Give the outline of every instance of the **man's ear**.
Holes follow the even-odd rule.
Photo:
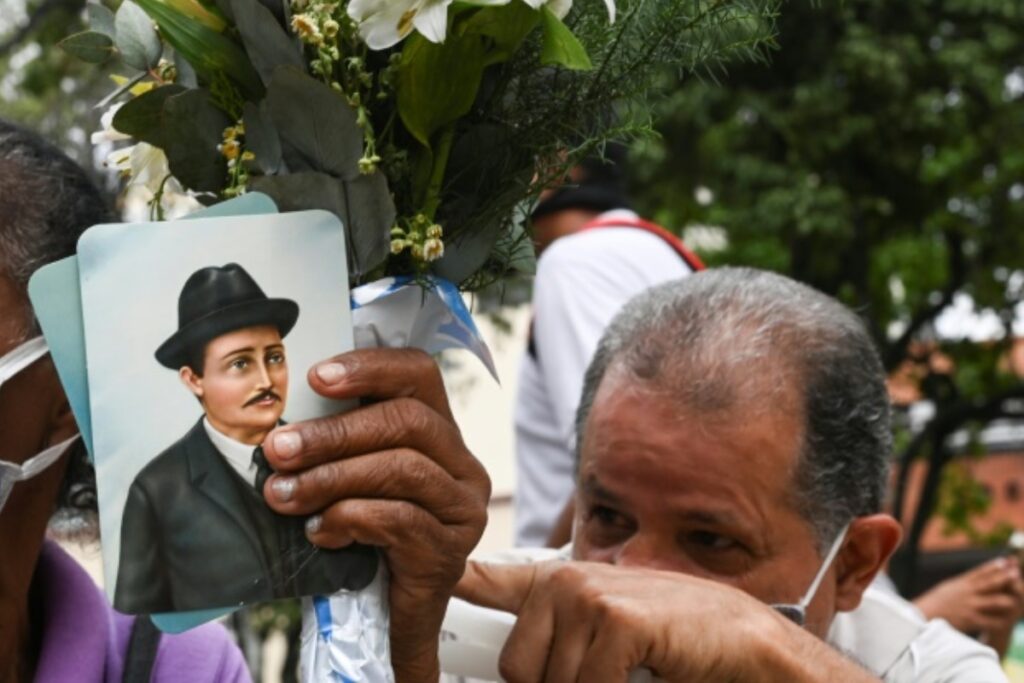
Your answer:
[[[835,603],[837,611],[852,611],[859,606],[863,593],[886,563],[898,545],[902,535],[901,525],[892,517],[884,513],[856,518],[850,526],[845,543],[836,560],[837,578]]]
[[[190,366],[182,366],[179,370],[179,377],[183,384],[201,401],[204,393],[203,384],[203,378],[195,373]]]

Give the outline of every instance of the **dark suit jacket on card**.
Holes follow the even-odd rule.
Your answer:
[[[377,554],[373,548],[356,544],[339,550],[319,549],[304,538],[304,518],[277,514],[268,507],[260,494],[236,473],[212,444],[200,420],[186,435],[155,458],[137,476],[131,486],[122,519],[120,557],[114,601],[117,611],[137,614],[208,609],[311,594],[329,594],[343,588],[356,590],[367,586],[377,572]]]

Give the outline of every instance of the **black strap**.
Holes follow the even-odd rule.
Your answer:
[[[159,646],[161,632],[157,629],[148,616],[143,615],[135,618],[132,628],[125,658],[125,664],[122,683],[149,683]]]

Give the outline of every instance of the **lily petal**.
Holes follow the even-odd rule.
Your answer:
[[[348,15],[359,24],[360,36],[370,49],[381,50],[391,47],[399,42],[413,30],[413,23],[410,19],[410,13],[414,16],[423,0],[350,0],[347,9]]]
[[[427,0],[415,14],[412,21],[417,31],[430,41],[436,43],[441,43],[445,41],[447,26],[448,8],[453,0]]]

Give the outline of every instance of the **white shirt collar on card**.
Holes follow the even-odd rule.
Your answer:
[[[207,417],[203,417],[202,424],[207,434],[217,451],[221,454],[232,468],[251,486],[255,487],[256,468],[252,461],[254,449],[257,447],[239,442],[225,435],[212,426]]]

